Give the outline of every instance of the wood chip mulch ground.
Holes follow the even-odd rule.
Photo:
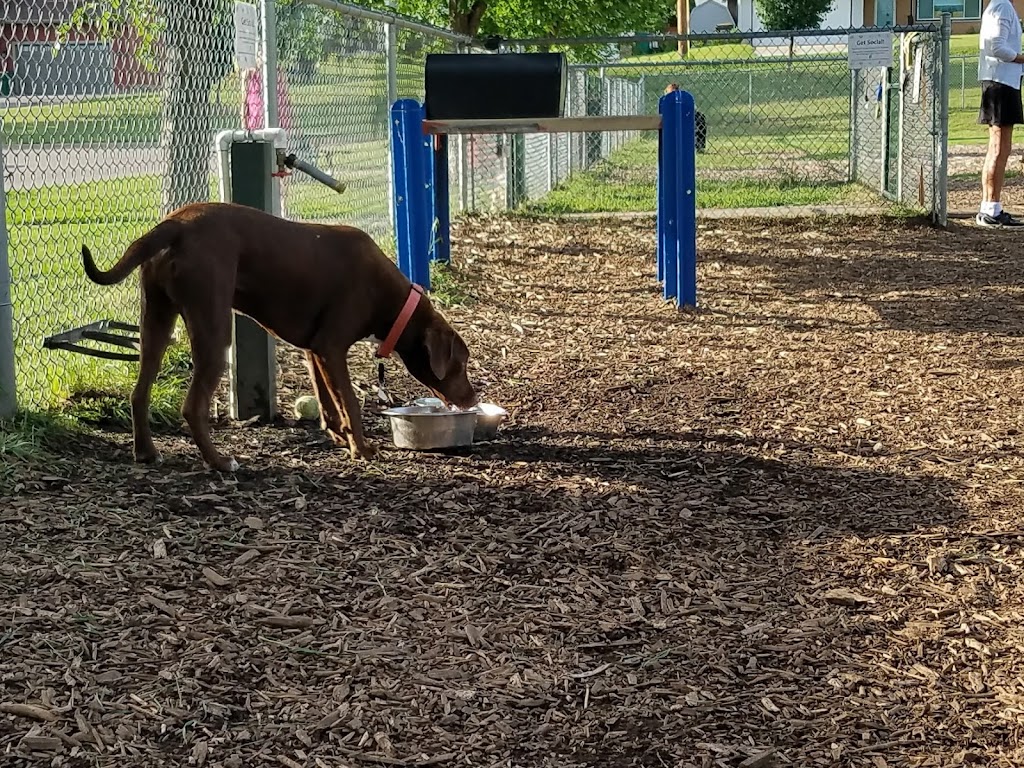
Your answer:
[[[410,455],[390,449],[373,465],[354,465],[307,424],[223,425],[214,435],[243,461],[234,477],[203,471],[191,442],[179,432],[158,436],[167,461],[159,468],[134,468],[124,432],[98,432],[70,442],[46,463],[13,467],[14,486],[0,493],[0,761],[5,766],[652,766],[754,768],[773,766],[1021,766],[1024,716],[1024,513],[1021,407],[1024,390],[1024,260],[1019,236],[955,225],[945,232],[907,221],[861,220],[702,223],[699,314],[680,312],[661,301],[653,277],[653,222],[465,221],[455,231],[455,266],[473,300],[448,312],[472,346],[475,375],[512,415],[496,441],[449,455]],[[286,352],[282,408],[309,389],[294,353]],[[369,348],[352,353],[362,380],[373,376]],[[424,395],[390,366],[395,391]],[[381,418],[370,414],[373,431],[387,441]]]

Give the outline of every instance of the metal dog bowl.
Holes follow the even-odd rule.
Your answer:
[[[488,403],[480,403],[471,410],[477,414],[474,441],[485,441],[493,439],[496,435],[499,427],[507,415],[507,411],[499,406]]]
[[[390,419],[393,441],[396,447],[415,450],[430,450],[466,446],[472,444],[478,415],[474,410],[454,411],[432,405],[412,405],[390,408],[381,413]]]

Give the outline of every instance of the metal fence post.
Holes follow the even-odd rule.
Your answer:
[[[261,0],[261,12],[263,23],[261,39],[263,66],[263,88],[264,128],[275,128],[279,127],[277,39],[277,28],[275,0]],[[264,209],[278,216],[282,213],[281,187],[275,178],[271,178],[269,206]]]
[[[14,415],[17,408],[17,394],[16,390],[12,294],[11,289],[11,272],[9,262],[9,245],[7,227],[4,179],[3,146],[0,142],[0,418],[7,418]]]
[[[859,142],[858,121],[859,117],[858,106],[858,74],[857,70],[850,69],[850,95],[849,124],[850,128],[849,135],[848,178],[849,183],[857,180],[859,172],[858,166]]]
[[[389,21],[386,25],[386,38],[385,42],[386,52],[387,112],[390,116],[390,111],[398,98],[398,83],[397,79],[398,63],[398,49],[397,26]],[[389,151],[389,172],[387,176],[387,193],[389,225],[393,232],[396,226],[395,211],[394,161],[395,155],[394,151]],[[386,4],[389,9],[393,9],[395,5],[394,0],[389,0]],[[394,132],[389,131],[389,141]]]
[[[246,316],[235,313],[231,362],[231,410],[233,419],[244,420],[256,417],[271,421],[276,413],[276,361],[274,340],[262,327]],[[271,141],[233,142],[231,148],[231,202],[271,212],[274,203],[272,171],[276,163],[275,145]]]
[[[747,91],[748,101],[748,124],[752,123],[753,88],[753,70],[748,70],[748,87]]]
[[[904,164],[906,147],[905,120],[905,89],[903,85],[906,72],[906,62],[903,53],[906,33],[900,33],[899,40],[899,84],[897,118],[897,169],[896,173],[897,179],[896,200],[901,204],[904,199]]]
[[[965,94],[966,86],[966,57],[960,57],[961,67],[961,81],[960,83],[961,109],[966,109],[966,104]]]
[[[951,27],[952,16],[948,12],[941,15],[941,31],[938,93],[939,99],[938,128],[936,132],[937,152],[936,175],[933,194],[933,217],[941,227],[947,227],[947,192],[949,100],[949,74]]]

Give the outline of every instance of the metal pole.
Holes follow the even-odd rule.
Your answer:
[[[753,70],[748,70],[748,124],[752,123],[752,114],[753,92]]]
[[[13,416],[17,408],[15,370],[13,319],[13,310],[11,290],[11,273],[9,263],[9,246],[5,203],[6,195],[4,184],[3,146],[0,142],[0,418],[7,418]]]
[[[275,0],[261,0],[261,10],[263,23],[262,38],[264,124],[265,128],[279,128],[278,79],[278,68],[276,30],[276,9]],[[282,213],[281,190],[277,178],[272,178],[270,192],[270,212],[279,217]]]
[[[882,99],[881,108],[881,123],[880,164],[879,189],[881,196],[886,197],[888,190],[888,171],[890,147],[889,142],[889,75],[888,70],[883,70],[885,74],[882,80],[881,95]]]
[[[276,414],[276,369],[275,340],[259,324],[244,315],[235,314],[230,363],[231,377],[230,395],[232,418],[243,421],[257,416],[271,422]],[[266,211],[270,210],[273,200],[271,171],[276,167],[275,145],[270,141],[233,142],[230,147],[231,173],[230,188],[232,202]]]
[[[264,100],[264,127],[271,128],[279,127],[278,103],[277,99],[278,87],[278,77],[276,31],[276,9],[274,0],[261,0],[261,6],[263,23],[262,34],[262,56]]]
[[[961,56],[961,86],[960,90],[961,94],[961,109],[966,109],[965,90],[966,69],[965,65],[966,59]]]
[[[949,98],[948,87],[948,74],[950,57],[951,13],[942,13],[938,92],[939,100],[939,124],[936,131],[937,151],[936,177],[933,191],[935,211],[933,215],[941,227],[947,226],[947,185],[948,151]]]
[[[849,183],[857,180],[859,171],[858,166],[858,155],[860,151],[858,125],[858,70],[850,70],[850,95],[849,120],[850,124],[849,139],[848,178]]]
[[[906,71],[906,63],[903,55],[905,34],[901,33],[899,37],[899,48],[900,52],[899,61],[898,128],[898,135],[896,151],[897,155],[897,183],[896,198],[898,202],[902,203],[904,198],[903,185],[904,170],[905,116],[905,89],[903,85]]]
[[[387,112],[390,117],[392,107],[398,99],[397,68],[397,53],[398,45],[396,24],[386,21],[386,70],[387,92]],[[396,226],[395,211],[395,180],[393,163],[395,158],[394,148],[391,146],[389,153],[389,169],[387,185],[389,224],[393,232]],[[393,8],[395,0],[388,0],[388,7]],[[393,131],[388,131],[389,142],[393,140]]]

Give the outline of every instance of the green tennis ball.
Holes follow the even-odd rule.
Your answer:
[[[296,399],[293,410],[296,417],[301,420],[314,420],[318,418],[319,414],[319,408],[317,399],[313,396],[305,395]]]

